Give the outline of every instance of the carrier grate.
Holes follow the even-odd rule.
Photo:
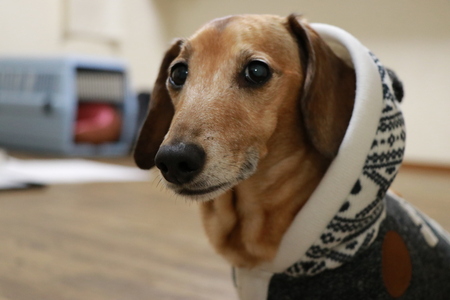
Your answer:
[[[123,72],[103,71],[88,69],[83,69],[79,68],[77,71],[77,92],[79,101],[84,102],[100,102],[104,101],[108,102],[117,103],[123,102],[124,96],[125,79]]]

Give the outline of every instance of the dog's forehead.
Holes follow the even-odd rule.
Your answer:
[[[281,51],[284,48],[295,48],[292,37],[286,27],[286,19],[278,16],[266,15],[236,15],[213,20],[202,27],[192,36],[188,40],[187,45],[190,52],[212,53],[216,56],[232,55],[236,52],[240,52],[244,48],[248,48],[251,50],[260,51],[268,53]]]
[[[204,28],[212,27],[216,29],[220,32],[224,31],[228,28],[233,28],[241,31],[245,31],[246,29],[257,30],[264,30],[270,27],[277,26],[281,25],[286,22],[286,18],[283,18],[279,16],[271,15],[233,15],[215,19],[204,25],[199,31]]]

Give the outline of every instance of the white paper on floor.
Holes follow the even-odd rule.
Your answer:
[[[47,159],[25,160],[10,158],[0,164],[0,187],[5,184],[11,184],[24,182],[28,182],[44,184],[68,184],[98,182],[119,182],[142,181],[147,181],[151,179],[151,172],[140,170],[136,167],[132,167],[103,163],[81,159]]]

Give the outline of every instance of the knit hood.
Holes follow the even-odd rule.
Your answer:
[[[394,93],[390,76],[378,59],[353,36],[339,28],[323,24],[312,24],[313,28],[332,49],[340,57],[355,69],[356,77],[356,93],[354,107],[351,119],[338,153],[318,186],[294,220],[283,237],[277,254],[273,261],[251,270],[245,269],[235,269],[236,284],[241,299],[266,299],[269,280],[274,273],[284,273],[290,276],[313,276],[325,270],[337,268],[349,261],[357,254],[368,248],[377,236],[379,227],[385,216],[385,195],[397,173],[403,158],[405,143],[405,135],[404,120]]]

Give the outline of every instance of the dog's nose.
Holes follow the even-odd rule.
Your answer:
[[[202,148],[194,144],[179,143],[174,145],[165,145],[160,148],[155,157],[155,164],[167,181],[176,184],[182,184],[187,183],[200,173],[205,163],[205,153]]]

